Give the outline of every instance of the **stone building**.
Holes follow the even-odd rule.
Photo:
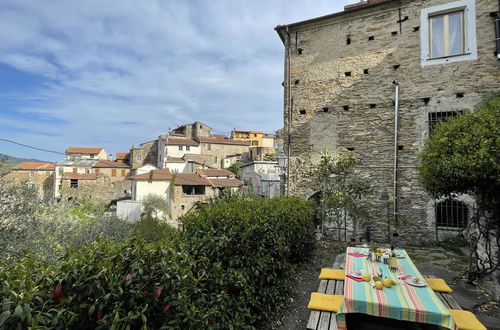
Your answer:
[[[287,171],[286,188],[290,194],[309,197],[319,190],[309,184],[304,174],[309,164],[318,160],[320,151],[326,149],[332,153],[353,152],[358,160],[357,170],[363,176],[371,180],[377,193],[376,200],[380,206],[390,204],[390,215],[380,214],[372,227],[372,237],[387,238],[387,218],[407,219],[412,226],[397,229],[403,241],[415,242],[438,239],[441,234],[463,229],[475,203],[469,196],[459,196],[453,200],[435,200],[428,196],[418,181],[418,155],[436,123],[457,115],[466,109],[472,109],[490,92],[500,90],[500,64],[495,47],[495,27],[492,13],[498,11],[499,2],[488,0],[367,0],[345,7],[344,11],[292,24],[276,26],[276,30],[285,47],[284,116],[285,152],[289,160]]]
[[[36,189],[40,198],[48,198],[52,197],[53,191],[55,165],[53,163],[39,162],[24,162],[17,165],[8,173],[1,177],[1,181],[6,184],[18,185],[25,184]]]
[[[249,157],[249,142],[233,140],[222,134],[211,134],[212,128],[200,122],[193,123],[180,126],[170,131],[169,134],[161,135],[155,140],[142,143],[139,148],[132,147],[130,150],[130,165],[134,168],[148,162],[160,168],[166,168],[183,172],[189,172],[196,167],[192,164],[203,164],[207,166],[219,168],[224,168],[239,160],[247,160]]]
[[[229,171],[221,169],[197,169],[195,173],[180,173],[174,174],[167,168],[165,168],[130,177],[132,189],[132,201],[136,201],[141,202],[147,195],[156,195],[164,198],[169,205],[169,217],[174,220],[191,211],[197,207],[200,203],[205,203],[211,198],[218,196],[224,190],[230,190],[234,192],[238,191],[243,185],[242,181],[236,179],[233,173]],[[127,205],[127,207],[141,207],[141,204]],[[128,214],[141,214],[132,210],[128,210]]]
[[[281,194],[281,170],[278,165],[278,162],[270,161],[255,161],[241,166],[241,178],[246,184],[247,192],[255,194],[262,197],[270,198],[282,195]]]
[[[70,188],[79,188],[92,190],[92,195],[98,199],[111,201],[125,196],[130,193],[130,180],[125,180],[130,174],[130,166],[127,164],[106,159],[106,152],[101,148],[79,148],[69,147],[66,152],[66,159],[60,162],[56,163],[55,168],[53,196],[56,200],[61,197],[61,189]],[[72,193],[66,190],[65,195],[71,197]]]
[[[76,147],[70,147],[66,149],[66,160],[74,161],[81,160],[89,159],[94,160],[101,159],[106,160],[107,156],[106,151],[102,148],[98,148]]]

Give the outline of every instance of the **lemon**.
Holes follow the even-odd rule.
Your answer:
[[[376,288],[380,290],[382,290],[384,287],[383,283],[381,281],[377,281],[375,284]]]
[[[392,286],[392,282],[389,278],[385,278],[383,282],[383,285],[388,288],[390,288]]]
[[[366,273],[365,273],[362,278],[365,282],[369,282],[371,279],[371,278],[370,274]]]

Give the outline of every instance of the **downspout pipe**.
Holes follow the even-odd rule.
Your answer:
[[[292,109],[291,82],[291,39],[288,26],[286,26],[286,42],[285,46],[286,50],[286,82],[287,104],[288,119],[287,132],[287,165],[286,172],[287,170],[286,181],[286,195],[289,195],[290,171],[291,161],[290,163],[291,151],[291,131]]]
[[[394,222],[397,223],[398,221],[398,139],[399,125],[398,121],[399,105],[399,86],[397,82],[393,81],[395,97],[394,110],[394,152],[393,175],[393,214]]]
[[[494,17],[495,27],[496,35],[495,33],[496,47],[496,53],[497,59],[500,59],[500,8],[499,8],[499,11],[495,13],[494,13],[493,17]],[[499,7],[500,7],[500,3],[499,1]]]

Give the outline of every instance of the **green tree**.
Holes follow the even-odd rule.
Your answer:
[[[238,161],[230,165],[227,169],[233,173],[234,173],[237,179],[241,179],[241,167],[243,164],[244,163]]]
[[[472,279],[482,274],[494,272],[498,267],[498,263],[495,259],[494,254],[488,256],[480,256],[477,251],[478,244],[486,244],[486,249],[490,250],[492,244],[499,244],[500,228],[500,92],[489,97],[476,107],[476,111],[472,113],[468,111],[464,114],[445,123],[440,123],[426,143],[425,147],[420,155],[421,163],[419,170],[421,184],[431,195],[437,198],[459,194],[469,194],[475,197],[478,210],[469,225],[469,240],[471,240],[471,255],[474,262],[469,271]],[[496,241],[489,238],[492,232],[496,233]]]
[[[263,160],[266,161],[277,161],[277,155],[274,151],[274,153],[269,153],[264,155]]]
[[[155,219],[159,219],[164,218],[169,216],[169,204],[166,198],[160,196],[155,194],[149,194],[144,197],[142,203],[144,212],[146,216],[151,217]]]
[[[284,139],[284,132],[283,128],[279,128],[281,129],[278,129],[274,132],[276,140],[277,139]]]
[[[353,230],[352,238],[357,239],[358,226],[360,221],[367,221],[370,217],[370,211],[373,207],[367,198],[373,191],[369,182],[361,178],[355,173],[354,168],[356,161],[354,156],[349,153],[345,153],[334,156],[326,151],[321,153],[319,163],[313,164],[308,174],[315,186],[320,188],[321,197],[319,202],[320,206],[318,213],[322,220],[321,225],[322,233],[324,233],[325,222],[333,221],[337,226],[338,234],[338,238],[341,239],[341,228],[343,224],[346,225],[348,220],[352,220]]]

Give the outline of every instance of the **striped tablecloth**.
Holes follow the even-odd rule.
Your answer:
[[[339,329],[346,329],[345,313],[362,313],[375,316],[437,325],[450,329],[457,329],[450,313],[429,286],[423,287],[415,287],[398,280],[399,273],[391,273],[387,265],[383,263],[371,262],[365,257],[353,257],[348,253],[361,253],[368,254],[368,249],[348,247],[345,267],[346,275],[351,273],[355,270],[360,270],[364,273],[377,274],[382,270],[383,276],[397,282],[397,285],[379,290],[373,287],[373,282],[358,282],[346,277],[344,287],[344,301],[337,313],[337,321]],[[409,257],[405,250],[396,250],[396,253],[403,253],[405,258],[398,259],[399,265],[406,274],[424,279]]]

